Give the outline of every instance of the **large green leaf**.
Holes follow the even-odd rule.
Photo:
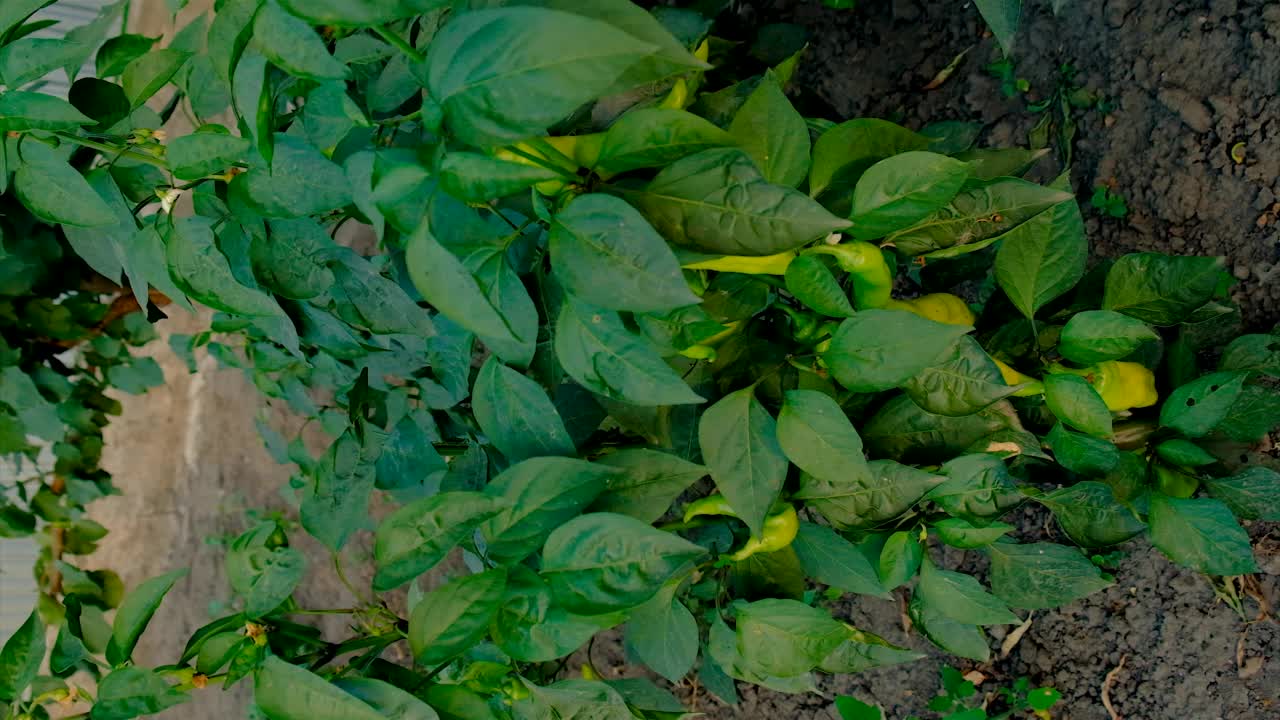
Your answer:
[[[769,255],[795,248],[847,226],[849,222],[833,215],[808,197],[790,188],[766,182],[749,156],[737,148],[716,148],[687,156],[666,167],[641,191],[628,192],[627,196],[668,240],[702,252],[735,255]]]
[[[838,404],[829,396],[814,390],[792,390],[787,392],[777,422],[777,436],[780,447],[789,459],[807,473],[829,486],[848,486],[871,481],[871,474],[864,456],[862,440]]]
[[[991,585],[994,593],[1014,607],[1030,609],[1046,609],[1063,605],[1108,587],[1114,582],[1102,576],[1101,570],[1077,549],[1054,543],[1035,543],[1025,544],[1003,541],[989,546],[986,551],[991,561]]]
[[[778,599],[766,599],[750,603],[735,603],[737,624],[737,649],[748,668],[760,674],[784,677],[791,677],[806,673],[817,666],[844,641],[849,631],[844,625],[830,616],[827,611],[794,600]]]
[[[925,602],[921,595],[913,595],[908,608],[912,622],[926,637],[936,645],[949,653],[981,662],[986,662],[990,657],[990,650],[986,637],[980,627],[955,621],[943,614],[942,609],[935,604]]]
[[[297,333],[292,321],[272,296],[241,284],[237,281],[226,258],[218,248],[213,231],[213,220],[197,216],[176,221],[167,238],[166,256],[170,273],[177,286],[188,296],[207,306],[224,312],[250,317],[270,328],[272,339],[294,352],[299,348]]]
[[[611,513],[592,513],[574,518],[552,532],[543,549],[542,576],[547,579],[557,603],[574,613],[600,614],[639,606],[650,599],[678,572],[706,552],[704,548],[630,517]]]
[[[671,454],[643,448],[633,448],[618,451],[599,458],[596,463],[623,470],[625,474],[611,478],[604,492],[599,495],[589,508],[593,511],[618,513],[631,516],[645,522],[654,522],[667,512],[671,505],[689,486],[708,473],[707,468]]]
[[[98,683],[97,698],[89,715],[92,720],[124,720],[156,714],[168,708],[185,702],[188,698],[186,693],[172,686],[160,675],[150,670],[134,667],[124,667],[113,671]],[[272,716],[274,720],[293,720],[282,716]]]
[[[586,389],[609,398],[636,405],[655,406],[699,403],[703,401],[657,353],[651,344],[626,327],[617,313],[568,298],[561,306],[554,333],[554,346],[557,358],[567,374]]]
[[[1047,209],[1071,199],[1072,195],[1068,192],[1014,178],[1000,178],[993,181],[971,183],[943,208],[917,224],[889,235],[884,242],[895,246],[903,255],[914,256],[955,248],[960,249],[997,237],[1031,219]]]
[[[728,129],[729,133],[751,157],[767,181],[778,185],[797,187],[805,178],[809,170],[810,138],[805,120],[786,97],[781,84],[772,72],[768,71],[735,115]]]
[[[916,223],[950,202],[960,190],[970,173],[968,164],[939,154],[923,151],[910,151],[893,156],[872,165],[857,182],[853,197],[853,236],[863,239],[878,238]]]
[[[509,161],[480,153],[462,152],[450,152],[440,161],[439,178],[441,188],[457,199],[467,202],[481,203],[513,195],[541,183],[561,180],[563,176],[559,171],[537,165]]]
[[[1238,337],[1231,341],[1223,351],[1219,363],[1219,370],[1245,370],[1256,371],[1274,377],[1280,377],[1280,335],[1272,334],[1249,334]]]
[[[114,224],[117,218],[110,208],[79,173],[64,160],[63,156],[45,144],[32,140],[18,144],[20,161],[14,176],[14,187],[18,198],[33,215],[48,223],[79,227],[100,227]]]
[[[876,162],[900,153],[929,148],[930,139],[888,121],[871,118],[858,118],[835,126],[825,131],[814,144],[812,165],[809,178],[810,194],[815,197],[832,197],[851,193],[862,174]]]
[[[701,151],[736,144],[732,136],[704,119],[683,110],[667,108],[641,108],[625,114],[606,130],[595,167],[602,172],[619,173],[650,167],[663,167],[687,156]]]
[[[492,356],[480,371],[473,390],[472,406],[478,423],[489,439],[509,461],[516,462],[537,456],[574,456],[576,450],[562,419],[543,389],[533,380],[504,365]]]
[[[1178,388],[1170,393],[1161,408],[1160,424],[1190,437],[1202,437],[1210,432],[1227,418],[1244,390],[1244,383],[1248,377],[1247,370],[1211,373]]]
[[[290,12],[317,25],[333,25],[343,27],[358,27],[373,26],[412,17],[448,5],[447,0],[279,0],[280,4]]]
[[[820,258],[814,255],[802,255],[792,260],[787,266],[785,272],[785,282],[787,290],[803,304],[819,313],[830,317],[843,318],[852,316],[855,312],[848,295],[836,279],[834,274]]]
[[[12,90],[0,95],[0,132],[19,132],[29,130],[66,131],[74,131],[82,126],[95,124],[95,120],[85,115],[74,106],[63,99],[41,93]]]
[[[57,69],[70,65],[78,65],[92,50],[86,45],[65,39],[25,37],[0,47],[0,79],[9,89],[17,89]]]
[[[924,658],[924,653],[896,646],[871,633],[859,630],[850,630],[850,636],[821,662],[820,669],[830,673],[857,673],[869,669],[911,662]]]
[[[1085,481],[1036,497],[1036,500],[1050,509],[1067,535],[1073,542],[1084,547],[1104,547],[1121,543],[1141,533],[1147,527],[1130,508],[1118,501],[1111,486],[1101,482]]]
[[[959,338],[973,329],[969,326],[939,323],[905,311],[872,309],[860,312],[840,325],[823,357],[834,378],[847,388],[856,392],[874,392],[897,387],[922,371],[943,361]]]
[[[946,478],[941,476],[889,460],[877,460],[869,463],[865,473],[854,472],[830,477],[825,480],[806,473],[801,473],[800,484],[795,496],[819,512],[838,528],[852,530],[869,528],[901,515]]]
[[[150,52],[131,61],[122,72],[121,83],[132,108],[140,107],[173,79],[190,57],[189,53],[171,48],[162,48]]]
[[[506,588],[507,572],[500,568],[458,578],[426,594],[413,609],[409,623],[408,638],[415,659],[421,664],[433,666],[462,653],[471,648],[483,639],[501,604]]]
[[[113,620],[112,635],[106,652],[108,661],[117,666],[129,661],[138,641],[166,594],[178,580],[187,574],[187,570],[183,569],[152,578],[142,583],[122,601]]]
[[[1084,311],[1073,315],[1062,329],[1058,348],[1063,357],[1081,365],[1088,365],[1103,361],[1123,358],[1133,353],[1142,343],[1158,339],[1158,335],[1150,326],[1138,319],[1109,310]]]
[[[944,615],[958,622],[975,625],[1016,624],[1020,622],[1020,618],[1013,614],[1000,599],[985,590],[977,580],[969,575],[939,568],[926,556],[921,564],[920,579],[915,592],[920,595],[923,602],[939,609]]]
[[[369,517],[368,505],[375,482],[375,464],[381,449],[380,440],[371,429],[365,428],[363,435],[354,427],[348,427],[331,445],[313,469],[310,486],[305,489],[299,511],[303,527],[332,551],[340,550],[350,536],[367,525]]]
[[[46,629],[38,614],[34,610],[27,619],[6,641],[0,652],[0,701],[7,704],[19,699],[38,674],[46,652]]]
[[[568,292],[591,304],[608,309],[636,312],[662,312],[698,303],[699,299],[690,290],[674,253],[641,214],[621,199],[604,194],[590,194],[574,200],[567,209],[557,214],[550,233],[550,248],[552,267],[556,277]]]
[[[954,457],[957,453],[999,431],[1022,428],[1008,400],[998,402],[972,415],[953,417],[932,414],[922,409],[905,394],[890,399],[863,427],[861,434],[865,443],[873,456],[887,457],[903,462],[927,464],[938,464]]]
[[[583,645],[595,634],[620,624],[626,620],[624,612],[590,616],[574,614],[556,603],[546,582],[531,570],[523,566],[517,566],[511,569],[507,584],[506,597],[491,627],[492,638],[497,645],[512,658],[523,662],[543,662],[555,660],[571,653]]]
[[[972,454],[956,458],[942,465],[941,473],[947,476],[947,480],[933,489],[927,496],[953,516],[981,525],[986,521],[997,517],[1021,503],[1024,498],[1018,490],[1003,460],[993,455],[985,454]]]
[[[1207,479],[1204,484],[1213,496],[1228,506],[1238,518],[1271,521],[1280,520],[1280,473],[1268,467],[1255,466],[1244,469],[1229,477]]]
[[[1083,219],[1075,199],[1071,198],[1044,211],[1004,234],[995,261],[995,276],[1001,288],[1019,310],[1028,318],[1034,318],[1036,312],[1047,303],[1071,289],[1084,275],[1088,252]],[[1065,176],[1053,185],[1059,189],[1069,190]]]
[[[227,550],[226,565],[227,578],[233,590],[245,599],[244,612],[248,617],[260,617],[275,609],[290,596],[305,574],[306,558],[299,550],[270,542],[272,535],[277,532],[277,523],[263,522],[234,539]]]
[[[830,528],[812,523],[803,522],[792,545],[807,576],[815,580],[846,592],[871,595],[878,597],[887,597],[876,570],[864,554]]]
[[[974,338],[964,335],[953,345],[950,355],[944,362],[927,368],[908,380],[902,387],[915,403],[928,412],[946,416],[963,416],[972,414],[1016,392],[1018,388],[1006,384],[999,368]]]
[[[469,538],[479,526],[507,508],[506,502],[478,492],[451,491],[420,499],[405,505],[382,521],[376,530],[374,556],[377,569],[373,582],[374,588],[380,591],[393,589],[428,571],[442,561],[455,546]]]
[[[255,275],[262,284],[283,297],[300,300],[312,298],[332,289],[335,283],[335,273],[326,262],[335,245],[321,225],[311,218],[300,218],[295,220],[276,220],[269,223],[270,234],[254,234],[250,247],[250,258]],[[368,293],[358,293],[358,287],[356,296],[347,298],[350,302],[363,301]],[[344,285],[357,285],[349,279]],[[344,268],[343,272],[354,274]]]
[[[167,146],[166,157],[169,166],[177,177],[185,179],[195,179],[224,170],[236,163],[242,161],[251,148],[251,143],[248,139],[214,131],[199,131],[192,134],[178,137],[169,142]]]
[[[694,616],[675,595],[678,585],[669,583],[651,599],[633,611],[627,626],[626,641],[639,660],[673,683],[678,683],[693,667],[698,655],[699,630]]]
[[[259,710],[270,720],[385,720],[384,716],[374,708],[304,668],[293,665],[273,655],[268,655],[255,675],[254,700]]]
[[[877,570],[882,586],[887,590],[893,590],[910,581],[917,574],[924,557],[924,549],[919,535],[916,531],[899,530],[888,535],[880,548],[877,565]]]
[[[1246,385],[1225,419],[1216,428],[1229,438],[1241,442],[1256,443],[1280,424],[1280,394],[1274,389],[1260,384]]]
[[[931,529],[935,531],[942,542],[952,547],[964,549],[970,549],[984,547],[991,544],[1015,529],[1014,526],[998,522],[991,523],[984,527],[976,526],[961,518],[948,518],[930,523]]]
[[[130,278],[141,278],[134,261],[136,254],[130,252],[138,227],[130,207],[107,168],[96,168],[87,174],[84,179],[111,212],[114,218],[112,223],[92,228],[64,226],[64,233],[73,249],[90,267],[108,279],[119,282],[127,266]]]
[[[1119,258],[1111,267],[1107,275],[1103,300],[1103,309],[1116,311],[1154,325],[1163,326],[1174,325],[1188,318],[1192,312],[1210,300],[1223,275],[1224,259],[1209,257],[1171,256],[1158,253],[1134,253]]]
[[[484,490],[487,494],[506,500],[506,507],[482,526],[488,544],[487,551],[489,556],[502,561],[516,562],[536,551],[551,532],[579,514],[606,488],[611,480],[621,475],[621,471],[607,466],[569,458],[537,457],[515,464],[495,477]]]
[[[1071,432],[1061,423],[1056,423],[1045,438],[1052,451],[1057,462],[1070,471],[1085,476],[1100,477],[1112,472],[1120,461],[1119,449],[1110,441]]]
[[[762,536],[766,517],[781,491],[789,465],[779,441],[776,421],[756,398],[753,387],[748,387],[725,396],[706,410],[699,421],[699,441],[703,456],[719,491],[756,536]]]
[[[269,167],[258,166],[236,177],[232,183],[232,192],[238,192],[266,217],[297,217],[323,213],[348,205],[352,200],[351,187],[343,170],[306,141],[291,135],[276,134],[273,141],[274,151]]]
[[[1173,561],[1211,575],[1239,575],[1258,571],[1247,532],[1237,522],[1228,506],[1219,500],[1207,498],[1179,499],[1156,493],[1151,496],[1149,516],[1151,542]]]
[[[975,0],[976,6],[998,41],[1003,52],[1006,56],[1011,54],[1019,24],[1022,7],[1022,0]]]
[[[813,675],[807,672],[787,677],[783,677],[761,673],[754,661],[749,661],[741,654],[738,634],[727,626],[717,612],[713,617],[705,655],[722,674],[784,693],[816,692]],[[731,679],[723,690],[717,690],[717,694],[722,696],[727,695],[733,684]],[[699,678],[706,676],[705,667]],[[736,693],[729,697],[736,697]]]
[[[603,22],[566,12],[530,7],[511,7],[467,12],[456,16],[432,41],[427,60],[427,78],[432,97],[442,106],[447,124],[460,140],[478,146],[505,144],[542,133],[545,128],[576,110],[580,105],[605,93],[625,71],[655,52],[657,48]]]
[[[4,36],[12,29],[22,23],[35,12],[45,6],[51,4],[54,0],[9,0],[0,7],[0,36]]]
[[[1108,438],[1112,432],[1112,420],[1110,411],[1105,402],[1094,387],[1085,378],[1070,374],[1048,374],[1043,380],[1045,391],[1045,402],[1051,412],[1064,423],[1091,435]]]
[[[253,31],[257,49],[273,63],[293,76],[317,82],[348,79],[350,72],[346,66],[329,53],[325,43],[309,24],[285,11],[275,0],[267,0],[256,15]]]
[[[434,709],[416,696],[389,683],[369,678],[348,677],[335,680],[334,684],[343,690],[375,708],[388,720],[441,720]]]

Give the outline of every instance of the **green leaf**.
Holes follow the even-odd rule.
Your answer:
[[[477,421],[489,440],[511,462],[542,456],[575,456],[577,451],[555,407],[542,389],[536,382],[504,365],[494,357],[490,357],[477,377],[472,395],[472,406]]]
[[[273,139],[274,152],[269,167],[259,166],[235,178],[232,183],[231,192],[238,192],[266,217],[299,217],[324,213],[350,204],[352,200],[351,187],[342,168],[334,164],[317,149],[302,139],[290,135],[276,134]]]
[[[412,17],[449,4],[441,0],[279,0],[280,4],[291,13],[316,25],[333,25],[341,27],[365,27],[379,25]]]
[[[1011,55],[1022,9],[1022,0],[975,0],[976,6],[998,41],[1004,54]]]
[[[868,704],[849,696],[838,696],[835,700],[835,706],[842,720],[883,720],[884,716],[882,708]]]
[[[1064,423],[1091,435],[1108,438],[1112,432],[1112,420],[1110,411],[1100,395],[1086,379],[1076,375],[1066,374],[1048,374],[1043,379],[1045,390],[1045,402],[1051,412]]]
[[[245,599],[244,612],[250,618],[260,617],[274,610],[291,595],[304,576],[306,569],[306,558],[299,550],[271,542],[272,535],[277,532],[277,523],[263,522],[239,536],[232,542],[227,552],[226,563],[227,578],[233,590]]]
[[[0,95],[0,132],[20,132],[28,130],[74,131],[81,126],[95,124],[95,120],[85,115],[65,100],[41,93],[12,90]]]
[[[259,290],[241,285],[235,278],[226,257],[221,253],[216,243],[211,219],[198,216],[175,221],[168,236],[166,254],[170,275],[182,292],[201,303],[216,310],[252,318],[272,329],[271,336],[274,341],[297,353],[300,344],[292,321],[273,297]]]
[[[1006,384],[1000,371],[991,358],[971,336],[963,336],[956,341],[949,356],[944,362],[927,368],[908,380],[902,387],[917,405],[933,414],[956,417],[972,414],[1016,392],[1019,387]]]
[[[1055,424],[1046,437],[1046,441],[1052,450],[1057,462],[1070,471],[1085,476],[1100,477],[1112,472],[1120,461],[1119,451],[1112,442],[1068,431],[1061,422]]]
[[[373,588],[381,592],[393,589],[429,571],[444,559],[455,546],[471,537],[479,526],[509,508],[503,500],[477,492],[452,491],[441,493],[409,503],[390,515],[378,525],[375,538],[374,558],[377,568],[373,581]]]
[[[878,561],[878,572],[881,583],[885,590],[892,590],[908,582],[916,573],[920,567],[924,554],[924,549],[916,531],[898,531],[889,535],[881,549]]]
[[[175,138],[167,144],[166,158],[170,168],[178,178],[195,179],[222,171],[243,160],[251,148],[251,142],[247,139],[220,132],[208,131],[198,131],[192,134]]]
[[[384,715],[355,697],[304,668],[293,665],[273,655],[268,655],[255,675],[254,700],[259,710],[270,720],[385,720]]]
[[[805,120],[787,98],[780,83],[772,72],[767,72],[735,115],[728,129],[729,133],[750,156],[767,181],[778,185],[797,187],[805,178],[809,170],[810,138]]]
[[[1158,334],[1149,326],[1140,320],[1110,310],[1083,311],[1072,316],[1062,330],[1058,350],[1068,360],[1083,365],[1090,365],[1098,362],[1123,358],[1133,353],[1143,342],[1159,339]]]
[[[255,17],[253,33],[257,41],[256,46],[273,64],[296,77],[319,82],[330,80],[344,80],[350,76],[350,71],[345,65],[330,54],[324,42],[309,24],[290,14],[280,7],[275,0],[267,0]]]
[[[1216,464],[1218,459],[1195,443],[1181,438],[1162,441],[1155,449],[1157,454],[1160,458],[1173,465],[1188,467],[1198,467]]]
[[[592,513],[574,518],[552,532],[543,549],[542,574],[549,584],[556,602],[571,612],[587,614],[599,614],[635,607],[649,600],[663,585],[692,561],[706,554],[706,550],[671,533],[659,530],[631,517],[610,513]]]
[[[1223,273],[1224,259],[1209,257],[1172,256],[1156,253],[1135,253],[1120,257],[1111,267],[1106,278],[1103,308],[1119,312],[1157,326],[1169,326],[1179,323],[1211,299]]]
[[[921,596],[914,594],[907,609],[914,625],[933,643],[949,653],[981,662],[986,662],[990,657],[990,650],[985,636],[980,627],[957,622],[944,615],[937,606],[924,602]]]
[[[513,659],[524,662],[543,662],[555,660],[571,653],[583,645],[594,635],[624,622],[627,616],[622,613],[587,616],[570,613],[555,603],[547,583],[534,572],[523,566],[512,567],[508,581],[506,597],[490,629],[494,642]]]
[[[848,633],[844,625],[834,619],[825,611],[794,600],[766,599],[750,603],[736,603],[737,635],[737,650],[749,669],[760,674],[782,677],[792,677],[808,672],[819,664],[844,641]]]
[[[484,490],[488,495],[504,499],[507,506],[483,525],[482,529],[488,544],[487,552],[490,557],[506,562],[516,562],[536,551],[551,532],[581,513],[621,472],[613,468],[576,459],[553,457],[537,457],[517,463],[495,477]]]
[[[55,673],[64,673],[76,667],[76,665],[89,657],[89,653],[83,642],[75,636],[69,623],[65,623],[60,627],[49,658],[50,669]]]
[[[442,106],[447,126],[463,142],[476,146],[502,145],[537,135],[590,100],[604,94],[624,72],[658,48],[605,23],[579,15],[536,7],[508,7],[467,12],[455,16],[432,40],[427,59],[427,79],[432,97]]]
[[[641,108],[626,113],[610,126],[604,136],[595,168],[606,173],[616,174],[644,168],[664,167],[687,156],[709,149],[734,145],[735,141],[732,136],[704,119],[683,110],[668,108]]]
[[[115,666],[119,666],[129,661],[138,641],[166,594],[178,580],[187,574],[187,569],[181,569],[150,579],[142,583],[131,593],[124,600],[117,609],[112,628],[112,636],[107,649],[107,660]]]
[[[790,464],[780,445],[776,421],[756,398],[753,386],[731,393],[704,411],[699,423],[699,441],[704,459],[717,488],[756,537],[763,534],[765,518],[781,491]]]
[[[456,198],[468,202],[484,202],[513,195],[543,182],[562,180],[563,176],[560,172],[542,166],[509,161],[478,153],[462,152],[451,152],[444,157],[439,166],[439,179],[441,188]]]
[[[173,79],[190,57],[189,53],[170,48],[163,48],[152,51],[133,60],[124,69],[121,76],[121,83],[132,108],[140,107]]]
[[[95,60],[96,72],[98,77],[103,78],[119,75],[130,62],[150,51],[158,39],[137,34],[124,34],[109,39],[97,49]]]
[[[784,277],[787,291],[812,310],[830,317],[842,318],[851,317],[854,313],[854,309],[845,290],[840,286],[833,273],[821,259],[813,255],[802,255],[792,260],[787,266]]]
[[[853,236],[863,239],[875,239],[919,222],[951,201],[961,189],[970,172],[968,164],[939,154],[923,151],[910,151],[887,158],[872,165],[858,180],[853,197]]]
[[[1280,378],[1280,337],[1273,334],[1250,334],[1238,337],[1231,341],[1223,351],[1219,364],[1219,370],[1245,370],[1256,371],[1274,377]],[[2,104],[4,98],[0,98]]]
[[[1019,544],[1012,542],[999,542],[986,549],[991,561],[991,585],[994,593],[1014,607],[1030,609],[1046,609],[1064,605],[1110,586],[1114,581],[1105,578],[1097,567],[1077,549],[1054,543]]]
[[[824,480],[803,472],[795,498],[806,500],[806,505],[816,510],[838,528],[848,530],[859,530],[871,528],[899,516],[908,510],[932,489],[945,480],[941,476],[889,460],[877,460],[869,463],[865,474],[854,471]]]
[[[1201,437],[1209,433],[1226,419],[1243,392],[1248,375],[1247,371],[1213,372],[1176,389],[1168,396],[1161,408],[1160,424],[1193,438]]]
[[[1217,430],[1233,440],[1240,442],[1258,442],[1280,423],[1280,393],[1264,385],[1247,385],[1232,407],[1225,420],[1218,424]]]
[[[134,667],[125,667],[114,670],[100,681],[97,690],[97,699],[89,715],[92,720],[124,720],[151,715],[187,701],[189,695],[168,684],[165,679],[151,670]]]
[[[409,623],[408,638],[415,660],[423,665],[434,666],[470,649],[483,639],[501,604],[506,588],[507,574],[505,569],[500,568],[458,578],[426,594],[413,609]]]
[[[1177,499],[1155,493],[1151,495],[1149,517],[1151,542],[1173,561],[1207,574],[1224,576],[1245,574],[1257,571],[1248,535],[1235,519],[1228,505],[1221,501],[1207,498]]]
[[[1244,469],[1231,476],[1224,478],[1210,478],[1203,481],[1210,494],[1223,503],[1239,518],[1272,521],[1280,520],[1280,473],[1270,468],[1257,466]]]
[[[1008,610],[1004,602],[984,589],[976,579],[969,575],[939,568],[926,556],[921,564],[920,579],[915,591],[925,604],[936,607],[946,616],[960,623],[976,625],[1017,624],[1021,622],[1020,618]]]
[[[298,123],[290,128],[299,130],[301,135],[331,158],[338,144],[357,127],[367,127],[371,124],[364,112],[347,93],[346,83],[339,81],[321,83],[308,94]]]
[[[265,286],[278,294],[291,299],[302,300],[316,297],[335,287],[335,273],[326,263],[336,246],[323,227],[311,218],[300,218],[295,220],[273,220],[268,223],[269,234],[254,232],[250,247],[250,259],[255,275]],[[347,297],[349,303],[356,299]]]
[[[675,243],[706,253],[763,256],[794,249],[849,225],[848,221],[838,218],[804,195],[788,187],[768,183],[744,151],[734,148],[717,148],[687,156],[666,167],[641,191],[627,192],[627,198],[641,210],[662,236]]]
[[[348,677],[335,680],[333,684],[378,710],[388,720],[440,720],[440,716],[427,704],[416,696],[389,683],[369,678]]]
[[[8,704],[18,700],[35,679],[38,674],[46,652],[46,629],[37,612],[33,611],[27,619],[6,641],[0,652],[0,702]]]
[[[850,390],[857,392],[874,392],[897,387],[922,371],[943,361],[956,341],[972,329],[968,326],[939,323],[904,311],[871,309],[859,312],[841,324],[823,357],[834,378]]]
[[[851,193],[862,174],[877,161],[908,151],[924,150],[929,147],[930,139],[888,121],[870,118],[858,118],[835,126],[825,131],[814,144],[812,165],[809,178],[810,196],[835,196]]]
[[[114,281],[119,281],[127,263],[130,263],[130,277],[139,277],[136,268],[132,266],[130,255],[126,249],[134,239],[138,228],[127,202],[106,168],[99,168],[90,171],[84,179],[115,217],[111,224],[93,228],[65,227],[64,232],[70,245],[95,271]]]
[[[1116,545],[1136,536],[1146,529],[1146,525],[1134,514],[1133,510],[1118,501],[1111,486],[1103,482],[1085,481],[1036,497],[1037,501],[1043,504],[1052,511],[1067,536],[1079,546],[1092,548]]]
[[[358,426],[349,426],[329,447],[312,471],[311,485],[304,490],[300,508],[301,522],[306,531],[333,551],[340,550],[351,535],[365,526],[369,518],[368,504],[375,482],[375,463],[381,448],[379,438],[366,427],[362,438]]]
[[[692,484],[708,473],[707,468],[668,453],[641,448],[622,450],[602,456],[596,462],[625,472],[610,479],[606,488],[589,507],[593,511],[625,514],[645,522],[654,522],[667,512],[673,502]]]
[[[612,399],[643,406],[656,406],[698,403],[703,401],[657,353],[650,343],[627,328],[615,312],[567,298],[561,307],[553,335],[556,355],[566,373],[586,389]]]
[[[114,224],[117,218],[110,208],[79,173],[66,162],[58,152],[40,142],[29,140],[18,145],[20,161],[14,177],[14,187],[18,198],[27,209],[39,219],[51,224],[61,224],[76,227],[100,227]]]
[[[14,28],[19,26],[34,13],[47,5],[51,4],[52,0],[8,0],[0,10],[0,36],[5,36]]]
[[[802,521],[792,546],[806,575],[819,582],[846,592],[883,597],[887,597],[876,570],[864,554],[830,528]]]
[[[926,654],[896,646],[871,633],[850,628],[848,637],[829,655],[822,662],[819,667],[825,672],[834,673],[857,673],[869,669],[911,662],[924,658]]]
[[[1074,198],[1071,193],[1014,178],[1000,178],[986,183],[971,183],[943,208],[917,224],[889,235],[884,241],[906,256],[913,256],[945,250],[962,249],[1000,236],[1054,206]]]
[[[787,392],[777,422],[777,439],[785,455],[804,471],[830,485],[846,485],[870,480],[870,472],[865,458],[861,439],[839,405],[829,396],[814,390],[792,390]]]
[[[1004,234],[995,261],[995,276],[1001,288],[1019,310],[1029,319],[1043,306],[1074,287],[1084,275],[1088,252],[1088,246],[1081,214],[1075,199],[1071,198],[1044,211]],[[1063,190],[1070,190],[1065,175],[1053,186]]]
[[[556,216],[550,232],[550,248],[552,268],[556,277],[568,292],[591,304],[608,309],[636,312],[663,312],[698,303],[700,299],[691,292],[674,254],[663,239],[636,210],[618,198],[601,194],[590,194],[578,198]]]
[[[940,540],[950,546],[963,549],[970,549],[982,547],[992,544],[1005,535],[1015,529],[1012,525],[998,522],[991,523],[985,526],[976,526],[961,518],[948,518],[929,524],[937,533]]]
[[[627,626],[626,642],[641,662],[673,683],[679,683],[693,667],[698,655],[699,633],[697,622],[687,607],[675,596],[677,585],[669,583],[651,599],[633,611]]]
[[[406,334],[429,338],[435,334],[434,326],[426,310],[420,308],[400,285],[380,274],[371,262],[353,252],[335,251],[339,259],[329,265],[339,288],[348,304],[344,318],[352,324],[379,334]]]
[[[0,79],[7,88],[15,90],[55,70],[71,65],[77,66],[92,51],[88,46],[65,39],[25,37],[0,47]]]
[[[813,676],[807,672],[787,678],[760,673],[741,653],[737,634],[727,626],[717,613],[713,616],[707,647],[706,655],[723,674],[780,692],[789,693],[816,692]],[[729,695],[729,699],[736,698],[736,689],[731,696],[729,692],[733,685],[731,681],[722,689],[717,691],[720,696]],[[707,665],[699,675],[703,678]]]
[[[207,43],[208,53],[218,77],[229,91],[232,87],[232,83],[234,72],[250,40],[254,26],[254,18],[265,0],[227,0],[220,5],[209,26]]]
[[[1007,176],[1022,177],[1041,158],[1050,152],[1049,148],[1034,149],[1014,147],[1006,148],[991,148],[965,149],[959,152],[951,153],[958,160],[965,161],[971,165],[974,178],[987,181]],[[1065,190],[1069,188],[1068,183],[1069,177],[1063,174],[1053,184]],[[937,148],[935,140],[935,146],[930,148],[937,152],[946,152]]]
[[[999,516],[1021,503],[1024,497],[1018,490],[1003,460],[993,455],[976,454],[961,456],[945,463],[940,471],[948,479],[930,491],[927,497],[952,515],[982,526],[985,521]]]

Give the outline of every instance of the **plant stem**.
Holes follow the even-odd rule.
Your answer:
[[[425,62],[425,57],[397,34],[384,27],[378,26],[373,28],[376,33],[383,39],[393,46],[397,48],[413,61],[419,63]]]
[[[161,169],[168,171],[168,166],[164,161],[156,157],[121,148],[67,133],[59,132],[54,135],[62,140],[105,153],[114,154],[150,164]]]

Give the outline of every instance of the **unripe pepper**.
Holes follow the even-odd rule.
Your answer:
[[[932,293],[914,299],[906,300],[890,300],[884,308],[904,310],[940,323],[972,326],[975,320],[975,315],[964,300],[950,293]]]
[[[1028,397],[1043,394],[1044,387],[1042,382],[1030,376],[1023,374],[997,358],[991,358],[999,369],[1006,384],[1010,386],[1024,385],[1026,386],[1013,394],[1019,397]]]
[[[766,517],[763,532],[759,537],[753,536],[739,549],[727,557],[737,563],[755,554],[775,552],[789,546],[794,540],[798,532],[798,516],[794,506],[788,504],[782,509]],[[684,522],[688,522],[695,517],[706,515],[740,517],[724,497],[718,494],[694,502],[687,506],[684,515]]]
[[[854,241],[832,245],[823,244],[810,248],[805,252],[816,254],[827,254],[835,257],[839,267],[850,274],[853,284],[855,305],[856,309],[880,308],[885,306],[890,302],[894,279],[881,249],[865,241]]]
[[[1157,463],[1153,465],[1157,490],[1167,496],[1177,498],[1190,498],[1198,488],[1200,482],[1197,477]]]
[[[781,275],[785,274],[787,268],[797,255],[794,251],[787,251],[766,256],[740,256],[728,255],[708,260],[698,261],[682,266],[687,269],[698,269],[749,274],[760,274]]]

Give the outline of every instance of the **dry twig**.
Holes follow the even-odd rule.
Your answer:
[[[1107,711],[1111,720],[1122,720],[1122,716],[1114,709],[1110,696],[1110,692],[1113,685],[1123,668],[1127,659],[1127,654],[1123,654],[1117,666],[1107,673],[1104,679],[1101,691],[1101,696],[1104,707]]]

